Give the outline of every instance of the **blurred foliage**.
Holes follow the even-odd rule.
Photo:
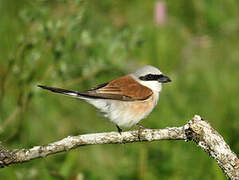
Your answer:
[[[239,122],[237,118],[239,114],[238,108],[239,96],[238,70],[239,66],[239,1],[234,0],[222,1],[215,0],[189,1],[184,0],[176,1],[164,1],[167,14],[165,25],[156,25],[154,17],[156,1],[143,1],[135,0],[131,1],[107,0],[102,1],[70,0],[29,0],[13,1],[0,0],[0,133],[2,144],[8,148],[26,148],[55,141],[69,135],[109,131],[116,131],[115,127],[106,120],[98,115],[93,107],[79,100],[58,95],[48,93],[37,88],[36,84],[42,84],[78,90],[83,90],[133,71],[142,65],[149,64],[159,67],[163,72],[171,77],[173,82],[165,86],[160,98],[159,104],[147,119],[142,122],[146,127],[159,128],[184,125],[195,114],[199,114],[209,121],[213,127],[221,133],[234,152],[239,153]],[[142,180],[171,179],[179,180],[196,179],[226,179],[217,164],[205,153],[190,142],[168,141],[161,142],[114,145],[99,145],[79,148],[75,150],[22,164],[14,165],[0,170],[1,179],[101,179],[107,180],[116,179],[138,179]]]

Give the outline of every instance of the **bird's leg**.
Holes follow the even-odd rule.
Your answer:
[[[122,129],[117,125],[116,126],[118,131],[121,136]],[[124,140],[122,138],[122,143],[125,144]],[[123,138],[122,135],[121,137]]]
[[[117,125],[116,126],[118,131],[121,136],[122,129]]]
[[[138,123],[135,124],[139,127],[138,133],[138,137],[139,141],[141,141],[141,137],[140,139],[142,131],[147,128],[144,127],[144,126]]]

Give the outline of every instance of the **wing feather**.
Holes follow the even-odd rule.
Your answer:
[[[144,100],[148,98],[153,94],[152,90],[142,85],[135,80],[130,76],[123,76],[123,77],[113,80],[107,83],[102,84],[93,89],[87,91],[81,92],[80,92],[58,88],[51,87],[39,85],[39,87],[51,91],[55,93],[66,94],[64,95],[72,96],[78,98],[84,97],[88,98],[92,98],[99,99],[97,98],[104,99],[110,99],[124,101],[129,101]]]
[[[98,87],[88,91],[83,92],[79,92],[80,95],[98,98],[113,99],[125,101],[144,100],[151,96],[153,92],[152,91],[152,90],[142,85],[135,80],[130,76],[124,76],[122,77],[114,80],[99,86]]]

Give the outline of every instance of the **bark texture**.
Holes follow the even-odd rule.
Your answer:
[[[218,164],[229,180],[230,179],[235,180],[239,180],[239,160],[235,153],[231,151],[230,147],[227,144],[219,133],[211,127],[209,123],[205,121],[199,116],[195,115],[193,119],[189,121],[186,125],[179,127],[174,127],[162,129],[142,129],[138,131],[132,131],[122,132],[121,136],[118,132],[99,133],[74,136],[69,136],[59,141],[54,142],[46,145],[36,146],[32,148],[28,149],[20,149],[8,150],[1,146],[0,147],[0,167],[2,168],[15,163],[21,163],[29,161],[37,158],[41,158],[53,154],[70,150],[84,145],[105,144],[133,143],[144,141],[171,140],[178,140],[193,141],[202,149],[209,154],[209,156],[216,160]]]

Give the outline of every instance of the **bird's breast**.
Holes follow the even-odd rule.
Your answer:
[[[158,93],[153,93],[151,97],[144,101],[138,101],[134,103],[132,103],[130,108],[132,113],[137,117],[138,116],[140,120],[144,118],[149,115],[149,113],[153,110],[157,103],[158,99]]]
[[[154,108],[157,103],[159,95],[159,93],[158,92],[154,92],[149,98],[143,101],[137,101],[127,102],[119,101],[115,101],[111,103],[110,108],[108,113],[108,117],[111,121],[119,126],[124,127],[130,127],[134,125],[144,118],[147,117]]]

